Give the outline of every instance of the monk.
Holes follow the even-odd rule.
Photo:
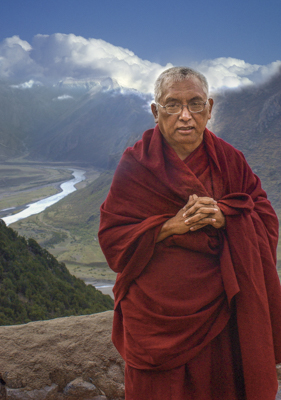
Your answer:
[[[278,238],[278,220],[258,177],[251,170],[242,153],[209,131],[205,126],[211,117],[213,101],[208,94],[208,85],[204,76],[190,68],[176,67],[164,71],[155,82],[155,101],[151,107],[156,123],[155,128],[145,132],[141,140],[125,151],[116,171],[109,194],[102,206],[99,236],[100,244],[110,267],[118,274],[114,288],[115,306],[112,340],[125,361],[125,400],[274,400],[278,389],[275,364],[281,362],[281,290],[276,268],[276,250]]]

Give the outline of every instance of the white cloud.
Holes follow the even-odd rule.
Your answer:
[[[11,78],[22,79],[26,80],[29,78],[35,77],[42,74],[42,68],[30,57],[31,47],[29,43],[20,39],[18,36],[13,36],[13,37],[5,39],[0,43],[0,78]]]
[[[34,85],[37,86],[43,86],[43,84],[39,81],[30,80],[27,82],[25,82],[21,84],[15,85],[11,85],[11,87],[19,89],[31,89]]]
[[[57,34],[49,36],[38,35],[34,38],[32,55],[34,60],[45,68],[46,76],[55,77],[70,76],[80,80],[86,77],[94,79],[98,79],[111,78],[117,81],[120,86],[136,89],[145,92],[151,91],[156,78],[166,67],[139,58],[130,50],[115,46],[100,39],[87,39],[73,35]]]
[[[113,87],[121,86],[126,89],[134,89],[144,93],[150,93],[153,89],[153,84],[157,76],[165,69],[172,66],[172,63],[164,66],[139,58],[130,50],[115,46],[100,39],[88,39],[72,34],[62,34],[58,33],[51,35],[36,35],[33,40],[32,45],[16,36],[6,39],[0,43],[0,78],[7,78],[21,80],[25,82],[32,80],[49,81],[54,84],[59,81],[66,82],[77,82],[87,86],[87,82],[93,82],[88,85],[104,87],[104,82],[112,82]],[[281,61],[276,61],[266,66],[246,63],[245,61],[228,57],[202,61],[193,66],[206,75],[212,90],[223,88],[233,88],[264,81],[278,71],[281,65]]]
[[[32,48],[28,42],[20,39],[19,36],[15,36],[8,38],[4,40],[4,43],[10,47],[16,46],[17,45],[21,47],[22,47],[22,49],[26,51],[30,51]]]
[[[55,99],[53,100],[60,100],[58,101],[65,100],[73,99],[73,96],[67,95],[66,94],[64,95],[59,96]]]
[[[210,90],[216,90],[224,88],[235,88],[256,83],[262,83],[274,74],[278,72],[281,67],[281,61],[276,61],[270,64],[264,66],[260,65],[247,63],[243,60],[227,57],[229,58],[219,58],[212,60],[204,60],[196,65],[195,68],[205,75],[210,85]]]

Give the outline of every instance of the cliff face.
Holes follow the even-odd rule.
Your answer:
[[[124,399],[124,363],[111,342],[111,334],[113,311],[85,316],[60,318],[47,321],[32,322],[25,325],[9,326],[0,326],[0,400],[119,400]]]

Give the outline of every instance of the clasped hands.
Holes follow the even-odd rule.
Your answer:
[[[195,194],[189,196],[189,199],[186,205],[181,209],[178,212],[175,216],[165,222],[162,227],[157,239],[157,242],[164,240],[167,237],[174,234],[183,234],[189,231],[193,232],[202,228],[207,225],[211,225],[217,229],[221,228],[225,226],[225,219],[224,215],[218,206],[216,201],[214,199],[207,197],[199,197]]]
[[[185,225],[189,228],[188,230],[194,231],[199,229],[207,225],[211,225],[218,229],[225,226],[225,218],[217,203],[214,199],[207,197],[199,197],[194,194],[189,197],[189,201],[177,215],[179,214],[179,218],[183,209],[182,217],[184,220]]]

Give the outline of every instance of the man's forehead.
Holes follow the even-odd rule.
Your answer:
[[[204,86],[200,80],[197,77],[193,76],[186,79],[179,81],[170,81],[163,83],[162,92],[162,98],[172,97],[176,95],[185,96],[183,95],[198,97],[206,97],[207,95],[206,90]]]

